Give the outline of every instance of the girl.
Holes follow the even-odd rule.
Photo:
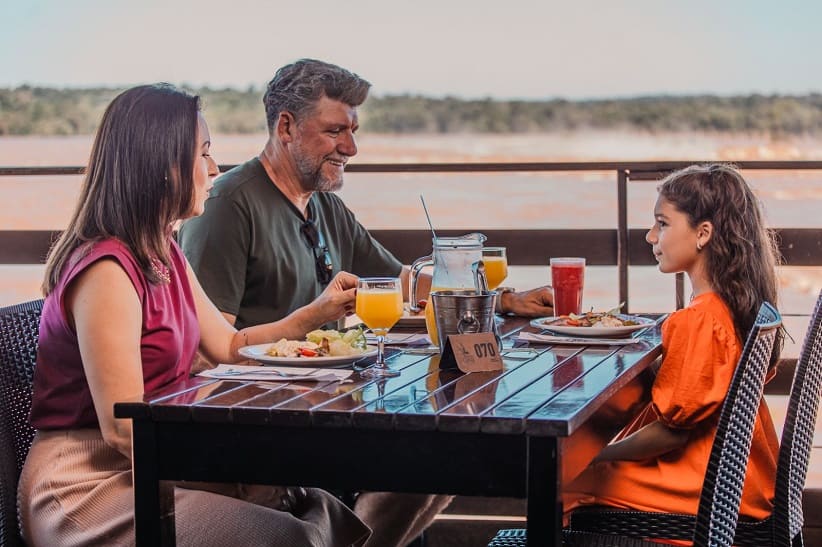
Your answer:
[[[646,236],[663,273],[686,272],[693,290],[689,306],[672,314],[662,327],[663,359],[653,386],[651,404],[613,441],[565,491],[565,511],[591,504],[646,511],[695,514],[721,407],[729,386],[746,337],[764,300],[776,305],[777,290],[775,245],[764,224],[757,200],[739,172],[726,165],[692,166],[669,175],[662,183],[654,211],[655,223]],[[778,440],[764,399],[759,406],[740,510],[742,515],[762,519],[771,514],[778,446]],[[779,354],[776,349],[771,361],[772,369]]]
[[[165,84],[135,87],[116,97],[105,112],[93,146],[80,200],[66,230],[49,255],[43,289],[46,296],[41,321],[31,418],[37,433],[23,469],[18,492],[22,533],[28,545],[128,545],[134,543],[130,420],[114,420],[113,402],[133,399],[187,378],[198,348],[213,362],[238,362],[238,347],[282,338],[295,338],[343,315],[353,301],[356,277],[340,272],[318,299],[280,321],[236,331],[210,302],[170,234],[174,222],[201,213],[218,166],[210,155],[210,132],[199,110],[199,99]],[[201,485],[211,491],[188,489],[176,488],[176,525],[179,545],[359,545],[370,532],[343,504],[322,491],[222,485]]]

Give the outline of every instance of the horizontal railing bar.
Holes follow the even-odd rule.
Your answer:
[[[85,171],[85,166],[52,166],[42,167],[39,166],[35,167],[0,167],[0,176],[39,176],[62,175],[82,175]]]
[[[49,249],[59,236],[62,231],[34,230],[1,230],[0,235],[0,265],[7,264],[39,264],[44,263]]]
[[[646,180],[645,172],[657,178],[661,174],[696,163],[705,163],[716,160],[693,161],[678,161],[639,161],[635,162],[613,161],[581,162],[490,162],[456,163],[352,163],[346,166],[346,172],[372,173],[445,172],[536,172],[603,171],[624,170],[629,172],[633,180]],[[822,170],[822,161],[769,160],[731,162],[740,169],[759,170]],[[83,174],[85,166],[56,166],[4,167],[0,166],[0,176],[59,175],[76,175]],[[232,168],[237,164],[223,164],[218,167],[222,173]]]
[[[539,230],[503,229],[481,230],[488,238],[489,244],[506,247],[510,265],[526,266],[546,265],[550,256],[585,256],[589,265],[605,265],[612,266],[617,264],[617,229],[543,229]],[[60,231],[50,230],[0,230],[0,264],[39,264],[44,262],[50,245],[59,237]],[[776,229],[780,248],[786,264],[794,266],[822,266],[822,229]],[[431,249],[431,233],[427,230],[377,229],[370,232],[402,262],[408,264],[417,258],[429,254]],[[628,233],[628,263],[633,266],[657,264],[645,240],[646,229],[631,229]],[[439,230],[438,235],[448,236],[465,234],[467,230]]]
[[[536,230],[508,229],[481,230],[488,239],[489,245],[505,246],[509,265],[547,265],[550,256],[585,256],[589,265],[617,265],[617,231],[613,229],[548,229]],[[402,262],[408,264],[417,258],[430,254],[432,246],[430,230],[392,230],[369,230],[372,234]],[[632,263],[641,264],[652,264],[653,258],[649,245],[644,242],[645,230],[636,230],[632,238],[638,243],[632,247],[638,250],[631,257]],[[464,234],[468,230],[437,230],[437,236],[455,236]],[[641,238],[644,249],[638,245]]]
[[[525,171],[604,171],[623,170],[633,173],[649,171],[654,172],[666,172],[698,163],[716,162],[716,160],[704,160],[700,161],[649,161],[627,162],[618,161],[582,162],[511,162],[489,163],[484,162],[472,163],[397,163],[349,164],[346,169],[353,172],[460,172]],[[771,170],[798,169],[807,170],[822,170],[822,161],[757,161],[732,162],[740,169]]]

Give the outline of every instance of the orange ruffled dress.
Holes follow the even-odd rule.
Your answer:
[[[594,464],[568,485],[563,495],[565,514],[580,506],[593,504],[648,511],[695,514],[722,404],[741,353],[741,346],[736,337],[730,310],[716,293],[706,293],[694,299],[690,306],[671,315],[662,327],[663,359],[652,389],[652,401],[620,435],[619,439],[658,419],[671,428],[692,430],[686,446],[661,456],[641,461],[616,461]],[[778,445],[778,440],[768,408],[763,399],[759,405],[741,504],[741,514],[758,519],[766,518],[772,512]]]

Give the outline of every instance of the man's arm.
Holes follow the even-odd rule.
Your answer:
[[[500,312],[512,314],[525,317],[539,317],[552,316],[554,312],[553,305],[553,290],[548,286],[544,286],[520,292],[503,292],[500,296]]]

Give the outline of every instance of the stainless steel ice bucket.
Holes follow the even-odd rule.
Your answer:
[[[445,345],[448,335],[472,333],[491,332],[496,333],[495,317],[494,313],[497,295],[497,291],[457,290],[443,290],[431,292],[430,304],[434,306],[434,314],[438,333],[440,353],[444,350]]]

